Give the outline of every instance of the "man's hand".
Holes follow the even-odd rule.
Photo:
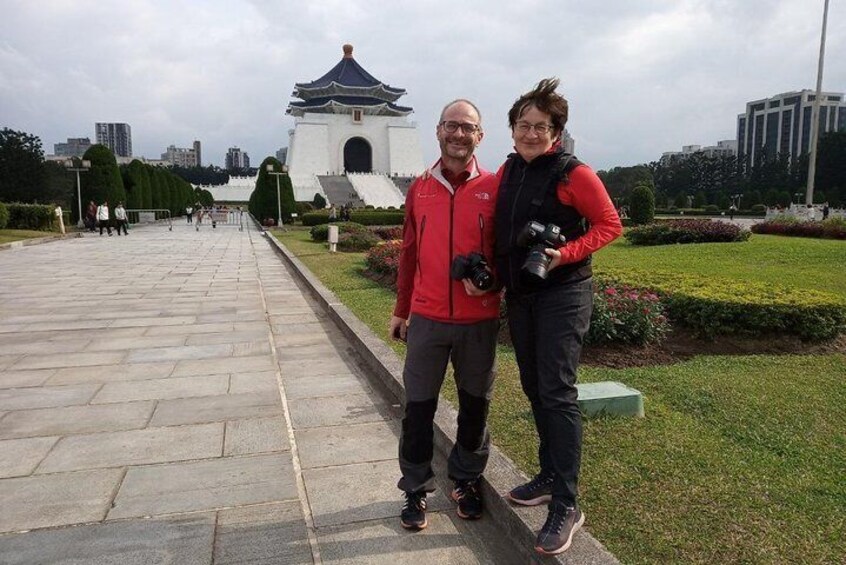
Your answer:
[[[408,325],[406,319],[395,316],[392,315],[389,326],[389,335],[392,340],[406,342],[407,330]]]
[[[472,282],[470,278],[461,279],[466,292],[469,296],[481,296],[489,292],[489,290],[482,290],[477,288]]]

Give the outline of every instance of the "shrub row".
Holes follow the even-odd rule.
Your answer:
[[[350,219],[354,222],[365,225],[394,226],[399,226],[403,224],[404,220],[404,211],[398,210],[379,210],[357,209],[351,211]],[[301,219],[304,226],[312,226],[329,223],[329,210],[321,210],[303,214]]]
[[[800,237],[836,239],[846,239],[846,219],[840,218],[829,218],[823,221],[800,221],[793,217],[783,216],[752,226],[752,233]]]
[[[654,210],[656,214],[667,215],[704,216],[708,216],[719,215],[724,212],[728,216],[728,211],[721,210],[717,205],[709,205],[702,208],[662,208]],[[734,215],[753,216],[764,216],[766,212],[766,206],[762,204],[757,204],[748,209],[737,210]]]
[[[632,228],[626,232],[625,238],[634,245],[658,245],[713,242],[738,242],[748,240],[750,235],[749,231],[736,225],[724,222],[707,220],[671,220]]]
[[[9,212],[8,208],[4,202],[0,202],[0,229],[5,229],[8,223],[9,219]]]
[[[810,341],[819,341],[833,338],[846,331],[846,302],[837,295],[812,290],[798,289],[771,284],[712,279],[706,281],[700,276],[632,269],[610,273],[603,272],[601,265],[596,267],[597,275],[618,283],[653,289],[662,296],[670,320],[688,327],[705,337],[728,334],[761,335],[777,332],[795,335]]]
[[[7,219],[5,227],[9,229],[20,229],[49,231],[54,229],[54,214],[55,206],[50,205],[13,203],[5,204]],[[0,210],[0,228],[3,225],[2,220],[3,212]]]

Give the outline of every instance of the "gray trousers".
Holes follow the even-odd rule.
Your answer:
[[[459,400],[457,440],[448,458],[448,476],[454,480],[476,479],[482,474],[488,460],[490,440],[486,424],[494,377],[494,360],[499,320],[495,319],[469,324],[458,324],[438,322],[413,314],[407,332],[407,355],[403,375],[406,397],[405,414],[399,448],[399,462],[402,475],[397,487],[405,491],[423,491],[430,492],[434,490],[434,473],[431,466],[433,454],[433,421],[448,362],[452,361]]]

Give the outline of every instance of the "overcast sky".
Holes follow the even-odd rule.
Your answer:
[[[426,0],[381,2],[357,0],[143,0],[0,0],[0,125],[40,136],[46,154],[69,137],[94,137],[94,122],[125,122],[131,125],[134,154],[157,159],[169,144],[189,148],[195,138],[203,143],[203,162],[222,165],[227,148],[235,145],[248,152],[254,165],[286,144],[293,119],[284,113],[295,83],[315,80],[341,60],[343,43],[353,43],[355,60],[379,80],[409,92],[397,103],[413,107],[426,163],[437,157],[434,128],[443,103],[461,96],[478,102],[487,136],[477,152],[484,166],[495,169],[512,147],[505,115],[513,100],[545,76],[558,76],[570,105],[569,130],[576,141],[576,155],[597,169],[648,162],[686,144],[710,145],[736,137],[736,118],[748,101],[815,86],[824,0],[610,0],[591,2],[566,0],[456,1]],[[829,13],[823,90],[846,91],[846,1],[833,0]]]

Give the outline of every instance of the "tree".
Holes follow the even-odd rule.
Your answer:
[[[3,128],[0,132],[0,201],[30,203],[43,198],[40,197],[44,182],[43,153],[40,138],[24,132]]]
[[[630,208],[629,215],[632,221],[636,225],[647,224],[653,221],[655,209],[655,197],[653,192],[649,186],[645,184],[638,184],[632,191],[630,199]]]
[[[321,210],[325,208],[327,204],[326,199],[319,193],[315,193],[312,203],[313,207],[317,210]]]
[[[282,165],[275,157],[267,157],[262,163],[258,170],[258,174],[255,188],[250,198],[249,211],[260,221],[269,218],[277,218],[277,180],[274,176],[267,173],[266,166],[271,163],[276,171],[281,171]],[[289,175],[285,174],[279,177],[279,181],[281,201],[281,209],[283,221],[289,221],[292,213],[296,211],[293,189]]]
[[[113,210],[118,201],[126,201],[126,195],[121,174],[113,154],[106,146],[99,144],[94,144],[84,154],[83,159],[91,162],[91,169],[81,177],[83,203],[92,200],[98,204],[108,200],[110,207],[110,214]]]
[[[150,179],[145,165],[136,159],[123,169],[123,176],[125,189],[127,193],[127,198],[126,207],[130,209],[141,209],[146,208],[145,203],[148,199],[148,194],[150,190]]]

